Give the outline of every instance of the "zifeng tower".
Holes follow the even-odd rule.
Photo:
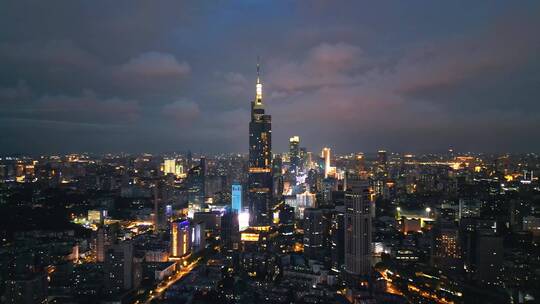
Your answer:
[[[271,223],[272,188],[273,184],[272,173],[271,131],[271,116],[265,113],[262,95],[262,84],[260,80],[260,67],[257,63],[257,70],[256,93],[255,99],[251,103],[251,120],[249,124],[249,167],[248,190],[248,203],[250,215],[250,225],[267,225]]]

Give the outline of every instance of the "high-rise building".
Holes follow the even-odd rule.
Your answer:
[[[117,295],[124,291],[130,290],[133,286],[133,244],[129,241],[125,241],[120,243],[111,245],[106,252],[104,267],[105,277],[105,289],[107,294],[112,295]]]
[[[242,185],[238,183],[233,183],[232,188],[231,194],[232,200],[232,209],[238,213],[240,213],[242,209]]]
[[[109,229],[106,227],[100,226],[96,232],[96,243],[95,247],[96,253],[96,258],[98,262],[104,262],[105,258],[106,250],[107,246],[110,245],[111,238]]]
[[[461,258],[461,250],[459,244],[459,231],[454,221],[442,220],[438,221],[433,229],[433,243],[431,247],[432,252],[431,257],[431,262],[433,266],[447,270],[455,270],[460,268]]]
[[[377,160],[378,170],[383,172],[386,171],[387,167],[388,158],[387,156],[387,152],[384,150],[379,150],[377,153]]]
[[[330,230],[331,246],[330,250],[331,254],[331,270],[335,272],[340,272],[344,263],[344,237],[345,233],[344,228],[344,216],[345,210],[344,206],[337,206],[332,214],[332,217]]]
[[[181,257],[189,253],[191,249],[191,240],[192,242],[191,234],[191,230],[190,225],[188,220],[184,220],[182,221],[178,220],[171,223],[171,256],[176,258]]]
[[[294,180],[298,172],[298,170],[300,166],[300,150],[299,148],[300,140],[299,136],[294,136],[289,139],[289,151],[290,167],[290,171],[294,178]]]
[[[163,165],[163,171],[165,175],[169,174],[173,174],[176,175],[176,160],[174,159],[165,159]]]
[[[227,209],[221,218],[222,222],[220,233],[220,240],[222,245],[225,250],[233,250],[238,249],[238,244],[240,240],[239,225],[239,214],[236,210],[232,209]]]
[[[370,275],[371,269],[371,263],[372,251],[371,247],[372,239],[372,221],[371,212],[372,204],[370,200],[370,194],[368,182],[361,183],[357,182],[350,190],[345,193],[345,270],[351,275],[364,277]]]
[[[206,178],[205,174],[206,170],[206,162],[205,158],[201,158],[199,165],[191,168],[188,172],[186,180],[186,185],[188,192],[188,199],[189,203],[198,204],[203,203],[206,191],[205,186],[206,182]]]
[[[503,237],[490,233],[480,233],[477,238],[476,255],[476,279],[484,283],[494,285],[502,285],[503,261],[504,263],[503,253],[504,255]]]
[[[272,189],[273,185],[272,170],[271,131],[271,116],[265,113],[262,95],[262,84],[260,80],[259,65],[257,65],[256,98],[251,104],[251,120],[249,126],[249,166],[248,189],[248,203],[250,215],[250,223],[254,225],[268,225],[271,221],[271,216],[270,212],[272,201]]]
[[[321,209],[315,208],[306,208],[304,211],[304,237],[303,242],[304,250],[304,254],[307,258],[312,259],[317,259],[322,254],[322,250],[324,238],[323,233],[323,213]]]
[[[164,195],[166,185],[158,182],[153,188],[153,192],[154,208],[153,214],[154,234],[167,229],[167,222],[166,211],[163,197]]]
[[[327,147],[324,147],[322,151],[321,157],[323,158],[324,164],[324,178],[328,178],[329,174],[331,170],[331,161],[330,163],[331,155],[331,149]]]

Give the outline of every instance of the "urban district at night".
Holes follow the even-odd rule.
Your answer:
[[[171,303],[275,304],[379,304],[540,303],[540,2],[530,1],[130,1],[0,1],[0,263],[0,304],[167,304]]]

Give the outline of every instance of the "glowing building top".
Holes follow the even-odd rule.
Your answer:
[[[257,63],[257,72],[256,91],[256,96],[255,101],[256,105],[261,105],[262,107],[262,84],[260,80],[260,65],[261,64]]]

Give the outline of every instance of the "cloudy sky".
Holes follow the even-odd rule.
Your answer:
[[[450,147],[462,151],[515,152],[540,151],[540,1],[313,1],[110,1],[0,1],[0,153],[119,152],[161,152],[190,150],[200,152],[247,152],[249,106],[254,94],[256,56],[261,57],[265,102],[273,120],[274,151],[285,151],[289,136],[300,135],[303,145],[316,152],[326,144],[338,152],[373,151],[379,148],[402,152],[442,151]]]

